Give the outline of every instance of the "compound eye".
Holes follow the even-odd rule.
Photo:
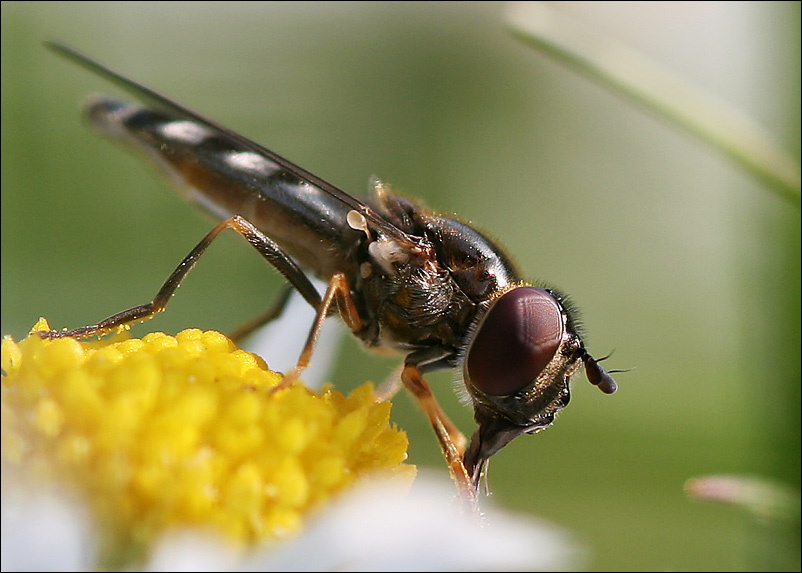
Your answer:
[[[502,295],[491,307],[477,329],[467,355],[466,366],[468,382],[487,395],[500,396],[512,394],[531,384],[555,356],[564,334],[565,326],[561,309],[555,297],[546,290],[533,287],[518,287]]]

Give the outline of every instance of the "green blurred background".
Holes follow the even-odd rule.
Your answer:
[[[685,480],[699,475],[732,473],[770,478],[800,490],[800,211],[778,199],[716,153],[514,40],[502,26],[506,5],[500,2],[450,3],[210,3],[2,2],[2,333],[22,337],[41,314],[58,328],[80,326],[147,299],[210,226],[139,159],[88,132],[78,119],[78,106],[87,94],[117,90],[46,51],[40,43],[49,38],[68,43],[277,151],[353,194],[362,194],[372,174],[439,210],[456,213],[500,238],[530,277],[545,280],[569,293],[582,311],[591,352],[600,356],[616,348],[609,367],[637,368],[618,376],[620,393],[608,398],[577,376],[570,406],[545,433],[517,440],[494,458],[489,476],[495,502],[506,508],[543,517],[573,532],[586,550],[589,570],[799,570],[799,523],[761,523],[739,509],[691,502],[682,491]],[[799,158],[800,5],[796,2],[566,2],[557,6],[641,51],[747,111]],[[229,331],[268,306],[282,282],[242,241],[232,235],[216,242],[164,313],[145,327],[172,332],[191,326]],[[411,435],[410,461],[446,472],[431,430],[407,396],[395,398],[394,420]],[[374,357],[346,338],[333,379],[344,390],[365,380],[382,381],[399,361]],[[451,373],[430,376],[443,405],[467,434],[472,428],[471,413],[454,398]]]

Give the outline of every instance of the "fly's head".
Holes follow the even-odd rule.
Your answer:
[[[489,458],[519,435],[535,433],[549,426],[557,413],[569,403],[569,379],[583,363],[588,380],[607,394],[615,393],[617,387],[612,377],[586,350],[570,315],[559,296],[549,290],[530,286],[515,286],[496,297],[474,326],[470,342],[462,361],[463,379],[473,402],[478,426],[465,453],[464,462],[476,488]]]

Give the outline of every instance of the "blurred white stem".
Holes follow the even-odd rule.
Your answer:
[[[512,33],[527,44],[551,56],[602,85],[630,98],[721,151],[786,200],[800,206],[800,167],[798,162],[775,143],[769,135],[749,118],[720,98],[690,83],[680,76],[622,44],[616,42],[542,2],[518,2],[512,4],[507,16],[507,23]]]

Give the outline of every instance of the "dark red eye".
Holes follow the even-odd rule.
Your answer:
[[[499,396],[511,394],[531,384],[553,358],[564,335],[564,323],[560,306],[552,294],[545,290],[533,287],[518,287],[502,295],[489,310],[476,332],[468,352],[466,364],[468,381],[476,388],[489,395]]]

